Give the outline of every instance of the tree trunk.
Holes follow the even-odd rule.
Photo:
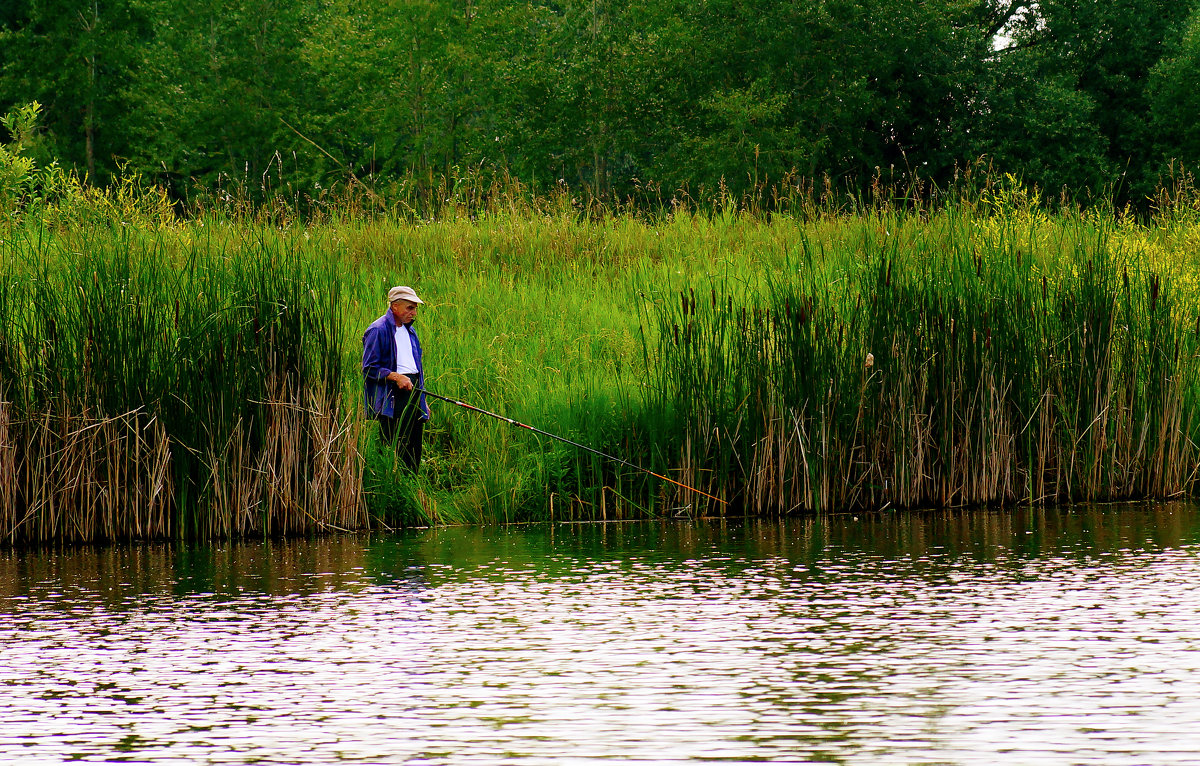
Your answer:
[[[98,0],[93,0],[91,11],[91,19],[85,21],[83,28],[89,37],[89,55],[86,60],[88,75],[87,102],[85,107],[84,120],[86,163],[87,173],[86,183],[94,183],[96,178],[95,157],[95,137],[97,77],[97,47],[95,38],[99,24]]]

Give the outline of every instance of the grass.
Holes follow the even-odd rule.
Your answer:
[[[1200,223],[1185,203],[1141,224],[1113,211],[1046,211],[1012,186],[989,186],[974,196],[931,204],[807,204],[770,215],[727,209],[647,217],[578,208],[568,201],[504,198],[442,208],[436,218],[350,211],[303,225],[279,212],[211,210],[182,221],[137,194],[80,212],[23,216],[0,234],[0,534],[11,540],[240,536],[356,527],[638,517],[706,512],[779,514],[861,508],[1037,503],[1176,495],[1194,490],[1197,471],[1197,279],[1189,254],[1200,240]],[[362,330],[383,311],[386,289],[408,283],[427,301],[419,321],[430,389],[603,450],[731,501],[729,508],[563,444],[436,402],[421,475],[405,474],[362,416],[358,366]]]

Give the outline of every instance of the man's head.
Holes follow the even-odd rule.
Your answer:
[[[398,326],[411,323],[416,318],[418,306],[424,304],[412,288],[405,286],[392,287],[388,294],[390,309]]]

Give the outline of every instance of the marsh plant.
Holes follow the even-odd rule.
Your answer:
[[[52,232],[32,225],[9,232],[0,269],[0,479],[3,506],[0,535],[12,541],[125,539],[135,537],[220,537],[354,527],[361,523],[357,424],[348,416],[341,389],[340,298],[330,271],[287,236],[221,237],[216,248],[201,226],[176,235],[113,224]]]
[[[636,518],[669,515],[826,512],[841,509],[1035,504],[1179,495],[1197,487],[1200,377],[1197,370],[1200,222],[1193,192],[1175,189],[1152,220],[1136,221],[1116,210],[1049,208],[1011,179],[977,179],[929,197],[916,187],[849,197],[828,184],[764,212],[733,199],[647,212],[576,204],[568,190],[540,199],[518,189],[453,188],[434,213],[353,198],[304,221],[294,209],[228,201],[178,217],[160,193],[141,194],[136,184],[29,202],[0,223],[0,533],[8,541],[237,537],[383,526]],[[362,412],[359,367],[362,329],[385,310],[386,291],[409,283],[428,301],[419,319],[429,389],[581,443],[722,498],[728,506],[536,434],[435,401],[420,475],[405,472]]]
[[[742,304],[716,286],[707,296],[688,291],[658,310],[661,365],[654,378],[661,411],[679,419],[669,432],[683,435],[673,449],[685,476],[759,513],[899,507],[1036,504],[1178,496],[1193,489],[1200,469],[1200,342],[1200,309],[1194,299],[1181,300],[1169,277],[1137,268],[1144,262],[1123,248],[1110,226],[1083,218],[1055,220],[1053,247],[989,221],[945,219],[949,236],[931,236],[931,227],[909,240],[894,235],[906,222],[883,214],[835,252],[821,252],[805,239],[786,273]]]

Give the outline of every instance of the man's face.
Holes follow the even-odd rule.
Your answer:
[[[413,321],[417,316],[419,304],[411,301],[401,300],[391,303],[391,309],[397,325],[404,325]]]

